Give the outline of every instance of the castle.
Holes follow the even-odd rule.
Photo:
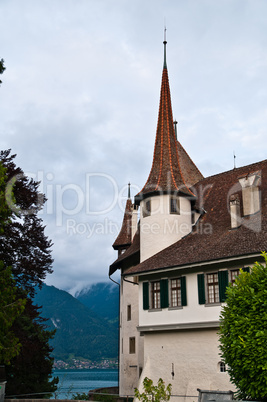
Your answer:
[[[129,194],[125,209],[121,230],[112,247],[118,251],[118,258],[109,268],[110,277],[117,270],[121,270],[120,301],[120,396],[134,395],[134,387],[140,387],[145,377],[150,377],[155,383],[160,378],[172,385],[172,394],[186,397],[186,400],[196,400],[197,388],[209,390],[233,390],[224,364],[220,359],[218,344],[218,333],[220,312],[225,299],[225,290],[229,282],[233,282],[241,269],[248,271],[255,261],[261,261],[261,252],[267,249],[266,220],[267,192],[266,188],[267,160],[204,178],[177,138],[176,124],[173,120],[166,56],[166,41],[164,41],[164,59],[157,129],[151,170],[145,185],[132,201]]]

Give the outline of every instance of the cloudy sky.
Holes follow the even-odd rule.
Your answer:
[[[53,240],[54,273],[48,276],[46,283],[73,292],[98,281],[108,281],[108,267],[117,257],[111,246],[119,230],[122,218],[128,182],[132,182],[132,197],[142,187],[148,176],[151,166],[156,128],[163,59],[163,39],[164,23],[167,27],[167,59],[174,117],[178,120],[178,137],[205,177],[233,168],[235,151],[237,167],[267,158],[267,1],[261,0],[0,0],[0,57],[5,60],[6,71],[1,78],[3,83],[0,89],[0,149],[10,149],[17,154],[16,163],[29,175],[41,181],[41,190],[49,197],[42,216],[47,227],[46,234]]]

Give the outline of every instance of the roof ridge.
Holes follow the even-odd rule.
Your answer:
[[[264,160],[257,162],[253,162],[252,164],[244,165],[246,166],[241,166],[237,168],[230,169],[226,171],[219,173],[214,174],[210,176],[204,177],[195,184],[197,184],[201,182],[217,176],[220,176],[225,174],[229,174],[231,172],[240,170],[244,169],[248,167],[252,167],[253,165],[257,166],[256,165],[262,164],[266,162],[267,162],[267,159],[264,159]]]

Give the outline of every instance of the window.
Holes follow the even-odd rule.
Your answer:
[[[209,273],[211,274],[207,274],[207,283],[208,299],[208,303],[219,303],[220,301],[219,294],[219,290],[218,273]]]
[[[127,305],[127,321],[131,321],[131,305]]]
[[[145,201],[143,209],[143,217],[146,217],[151,215],[151,200],[146,200],[148,201]]]
[[[152,282],[151,285],[151,302],[152,300],[151,306],[152,304],[152,309],[158,309],[161,307],[160,298],[160,281],[156,281],[158,282]]]
[[[129,353],[131,354],[135,354],[135,337],[130,337],[129,340]]]
[[[224,362],[220,362],[219,365],[219,371],[222,372],[226,372],[226,366]]]
[[[180,214],[180,205],[179,198],[173,197],[171,197],[170,200],[170,213],[173,214]]]
[[[186,276],[183,276],[179,278],[166,279],[162,279],[157,281],[149,282],[143,282],[142,286],[143,288],[143,310],[156,309],[162,309],[170,307],[187,306],[186,280]]]
[[[170,283],[171,295],[171,307],[178,307],[182,305],[181,294],[181,280],[180,278],[178,279],[171,279]]]
[[[238,269],[234,269],[236,270],[231,270],[230,273],[230,281],[232,284],[235,282],[236,276],[237,278],[240,273],[240,270]]]
[[[227,270],[220,271],[206,274],[197,274],[198,286],[198,294],[199,304],[214,304],[216,303],[225,302],[226,298],[226,289],[229,283],[228,274]],[[207,298],[206,296],[207,293]]]

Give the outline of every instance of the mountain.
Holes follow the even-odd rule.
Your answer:
[[[53,358],[67,360],[70,356],[89,359],[93,361],[97,361],[103,358],[116,358],[118,355],[118,326],[110,323],[113,319],[105,319],[97,314],[97,302],[94,303],[94,311],[75,298],[65,291],[57,289],[53,286],[48,286],[44,284],[41,290],[38,290],[33,302],[41,308],[41,316],[48,319],[47,323],[48,329],[56,329],[56,333],[54,339],[49,342],[54,349]],[[104,301],[98,300],[100,311],[105,311],[105,308],[101,306]]]
[[[118,325],[119,311],[119,286],[111,282],[109,283],[100,283],[94,284],[87,288],[85,288],[80,292],[75,294],[75,297],[82,303],[110,323]]]

